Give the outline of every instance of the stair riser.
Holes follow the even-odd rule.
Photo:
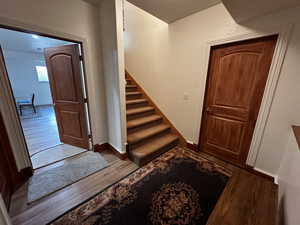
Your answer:
[[[138,91],[137,87],[126,87],[126,92]]]
[[[136,158],[129,152],[129,158],[140,167],[146,164],[160,155],[173,148],[178,144],[178,140],[176,140],[172,142],[156,151],[150,155],[147,156],[147,157],[140,159],[141,158]]]
[[[132,128],[127,128],[127,133],[130,134],[137,131],[144,129],[149,128],[153,126],[158,125],[162,123],[162,119],[159,119],[151,122],[145,123],[147,124],[140,125],[136,127]]]
[[[150,104],[147,102],[142,102],[142,103],[128,104],[126,106],[127,109],[130,109],[140,107],[147,106]]]
[[[130,84],[128,85],[132,84],[132,81],[131,80],[127,80],[126,78],[126,84]]]
[[[126,100],[131,100],[138,99],[142,97],[142,94],[136,94],[134,95],[126,95]]]
[[[170,128],[169,128],[167,129],[166,129],[160,132],[148,137],[143,139],[138,142],[134,143],[128,143],[128,149],[131,150],[135,148],[137,148],[141,146],[147,142],[151,142],[151,139],[154,139],[158,137],[168,133],[170,132]]]
[[[146,116],[151,115],[153,115],[155,111],[153,110],[145,112],[132,115],[127,115],[127,120],[130,120]]]

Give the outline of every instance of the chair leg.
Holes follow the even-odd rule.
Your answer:
[[[34,113],[36,113],[36,109],[34,105],[32,105]]]

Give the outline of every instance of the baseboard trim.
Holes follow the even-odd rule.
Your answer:
[[[276,183],[277,178],[276,180],[274,176],[275,175],[272,175],[264,171],[254,167],[247,165],[246,165],[245,169],[250,172],[254,174],[267,179],[273,182],[274,183]]]
[[[194,143],[187,141],[187,143],[186,147],[194,151],[198,151],[198,145]]]
[[[278,180],[277,176],[275,176],[267,172],[257,168],[251,167],[253,166],[246,165],[245,168],[247,171],[259,176],[267,179],[271,181],[276,184],[278,184]],[[187,145],[186,147],[192,150],[197,152],[198,150],[198,145],[190,141],[187,141]],[[223,160],[222,160],[222,161],[226,162]],[[228,163],[230,163],[229,161]]]
[[[104,143],[102,144],[98,144],[94,145],[94,151],[97,152],[101,153],[102,152],[106,150],[109,150],[110,151],[120,159],[123,160],[127,159],[128,157],[127,153],[125,153],[123,154],[116,150],[113,146],[108,143]]]
[[[32,176],[33,176],[34,171],[32,167],[28,167],[21,169],[18,173],[17,183],[15,185],[14,191],[15,191],[20,187]]]
[[[101,153],[106,150],[109,150],[110,148],[110,147],[109,143],[104,143],[102,144],[95,144],[94,147],[94,151],[100,153]]]

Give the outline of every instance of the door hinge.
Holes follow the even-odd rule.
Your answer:
[[[83,56],[81,55],[79,55],[79,60],[82,61],[83,61]]]
[[[87,103],[89,101],[87,100],[89,99],[85,98],[83,99],[84,103]]]

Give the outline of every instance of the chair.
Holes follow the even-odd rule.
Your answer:
[[[35,94],[33,93],[31,98],[31,102],[30,100],[19,100],[18,99],[17,104],[19,107],[21,117],[22,115],[22,109],[25,107],[32,107],[34,112],[35,113],[36,113],[36,109],[34,103],[35,98]]]

